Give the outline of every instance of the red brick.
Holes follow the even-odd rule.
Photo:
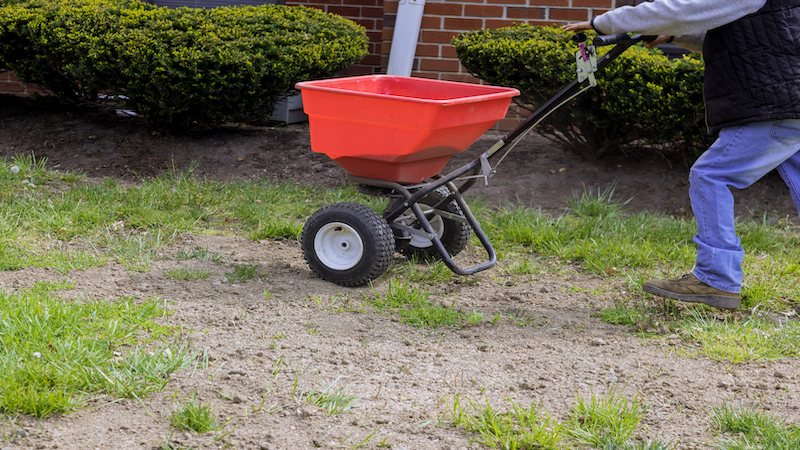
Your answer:
[[[426,71],[449,72],[458,72],[460,67],[460,63],[456,60],[452,60],[432,59],[422,58],[420,61],[420,70]]]
[[[313,0],[313,2],[309,2],[304,6],[325,5],[340,5],[342,4],[342,0]]]
[[[500,6],[472,5],[464,5],[464,15],[467,16],[492,17],[502,17],[504,12],[504,7]]]
[[[544,20],[538,21],[530,20],[532,21],[528,21],[528,24],[532,26],[552,26],[556,25],[559,26],[567,24],[565,23],[567,22]]]
[[[440,57],[440,50],[441,46],[437,45],[427,44],[419,44],[416,48],[415,56],[426,57]]]
[[[399,2],[394,0],[384,0],[383,9],[384,9],[384,13],[396,13],[398,9]],[[425,7],[427,10],[427,5]]]
[[[569,0],[535,0],[536,7],[537,6],[569,6]]]
[[[441,21],[442,23],[442,18],[437,16],[428,16],[423,16],[421,21],[420,28],[425,29],[433,29],[438,30],[442,28]]]
[[[348,67],[347,72],[348,75],[369,75],[373,74],[373,67],[370,66],[355,65]]]
[[[447,3],[433,3],[427,2],[424,8],[424,14],[428,15],[449,16],[458,16],[462,15],[463,7],[461,4]]]
[[[383,40],[383,35],[382,31],[374,31],[368,30],[366,34],[371,42],[382,42]]]
[[[371,54],[366,56],[359,62],[359,64],[364,65],[375,66],[380,65],[381,59],[381,55]]]
[[[485,29],[494,29],[499,28],[510,27],[515,24],[522,23],[526,22],[522,20],[498,20],[486,19]]]
[[[439,78],[439,74],[437,73],[425,73],[423,72],[416,71],[412,72],[412,77],[423,78],[438,80]]]
[[[613,6],[611,0],[573,0],[572,6],[575,7],[610,8]]]
[[[370,6],[380,6],[381,11],[383,9],[378,0],[343,0],[343,4],[347,5]]]
[[[476,84],[480,84],[481,80],[480,79],[468,74],[454,73],[443,73],[441,76],[441,80],[462,82]]]
[[[344,6],[330,6],[327,8],[327,12],[339,15],[343,17],[356,18],[360,16],[360,8],[356,7]]]
[[[450,30],[478,30],[483,28],[483,19],[451,18],[444,18],[444,28]]]
[[[457,58],[457,55],[455,49],[452,45],[445,45],[441,47],[441,57],[446,58]]]
[[[519,7],[507,7],[506,17],[513,19],[541,19],[545,17],[545,8],[537,8],[529,7],[531,8]]]
[[[373,7],[365,6],[361,8],[361,17],[382,18],[384,14],[383,7]]]
[[[590,19],[589,15],[588,10],[584,9],[570,9],[550,8],[550,19],[559,20],[574,20],[585,21]]]
[[[436,31],[424,30],[422,33],[422,37],[421,41],[427,43],[442,43],[451,44],[453,37],[459,34],[458,32],[448,31]]]
[[[12,83],[6,82],[4,83],[0,83],[0,92],[11,92],[15,93],[20,92],[24,92],[26,87],[19,83]]]
[[[382,40],[386,41],[390,41],[393,37],[393,28],[384,28],[382,31]]]
[[[373,19],[366,19],[354,18],[350,20],[352,20],[356,23],[362,26],[368,30],[372,30],[376,29],[376,21]]]

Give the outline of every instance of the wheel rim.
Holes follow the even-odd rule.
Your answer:
[[[429,221],[430,224],[435,234],[439,238],[441,238],[444,232],[444,222],[441,216],[435,214]],[[411,234],[410,245],[417,248],[426,248],[431,246],[434,244],[431,240],[415,234]],[[416,217],[410,208],[403,213],[404,221],[403,219],[404,224],[409,225],[415,221]],[[423,204],[419,204],[422,210],[424,215],[428,215],[434,209]]]
[[[362,258],[364,254],[364,247],[360,236],[354,228],[342,222],[332,222],[322,227],[315,236],[314,243],[315,252],[321,263],[330,268],[336,270],[345,270],[350,269],[356,266]]]

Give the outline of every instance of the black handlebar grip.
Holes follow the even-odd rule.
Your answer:
[[[586,34],[582,33],[577,33],[572,36],[572,41],[577,44],[584,43],[587,39],[587,38]]]
[[[616,44],[629,41],[631,39],[630,36],[625,33],[613,35],[603,35],[595,37],[592,42],[594,46],[603,46]]]
[[[591,43],[595,46],[601,46],[624,43],[632,44],[643,41],[648,42],[656,39],[659,36],[651,35],[638,35],[630,36],[624,33],[620,34],[612,35],[604,35],[595,37]]]

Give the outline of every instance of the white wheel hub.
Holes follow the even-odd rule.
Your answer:
[[[332,222],[323,226],[316,234],[314,240],[314,248],[316,255],[322,264],[334,270],[347,270],[356,266],[362,258],[364,254],[364,247],[360,236],[356,230],[347,224],[340,222]]]

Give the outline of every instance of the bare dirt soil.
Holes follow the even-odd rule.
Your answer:
[[[649,406],[638,436],[673,442],[678,449],[707,449],[717,438],[706,410],[723,402],[757,404],[771,413],[796,423],[800,401],[800,371],[796,359],[735,365],[684,355],[695,348],[675,334],[652,340],[635,336],[630,328],[603,323],[591,313],[630,296],[620,278],[585,275],[575,270],[512,279],[502,274],[503,260],[493,270],[437,286],[431,300],[486,315],[480,324],[457,330],[419,330],[361,306],[361,298],[372,295],[370,288],[344,288],[316,279],[304,262],[297,241],[250,241],[237,236],[183,236],[148,273],[132,273],[113,263],[99,269],[69,272],[66,277],[81,294],[100,299],[159,296],[174,313],[168,320],[184,328],[193,347],[210,355],[210,367],[174,372],[165,390],[140,401],[100,397],[77,413],[40,420],[21,416],[4,429],[0,449],[107,449],[202,448],[270,449],[353,448],[375,433],[362,449],[456,450],[483,448],[449,424],[445,412],[456,394],[505,408],[510,398],[520,406],[540,405],[558,420],[565,420],[577,396],[605,395],[613,384]],[[311,152],[307,126],[241,127],[185,136],[164,136],[145,130],[137,120],[37,107],[16,99],[0,97],[0,158],[31,154],[47,159],[47,167],[81,171],[93,177],[112,177],[133,182],[170,170],[186,170],[196,163],[195,175],[219,180],[268,178],[333,187],[347,182],[344,172],[324,156]],[[615,199],[628,200],[629,211],[647,210],[681,216],[689,215],[687,168],[660,159],[583,161],[554,148],[543,138],[531,134],[503,162],[488,186],[478,185],[469,194],[497,206],[509,201],[560,213],[574,190],[603,191],[616,182]],[[797,214],[779,177],[771,175],[749,190],[735,193],[741,215],[793,217]],[[195,393],[227,422],[222,432],[198,434],[172,430],[168,418],[179,400]],[[297,394],[332,385],[361,398],[349,414],[328,416],[323,409],[297,401]],[[11,290],[30,286],[38,280],[62,281],[66,276],[45,268],[0,272],[0,288]],[[192,246],[232,256],[223,263],[167,257]],[[241,283],[229,283],[224,275],[237,264],[258,264],[263,276]],[[180,267],[209,269],[212,278],[191,282],[173,280],[164,271]],[[490,146],[500,135],[489,132],[468,151],[455,157],[450,166],[463,164]],[[483,257],[479,248],[470,248],[460,256],[469,261]],[[488,320],[500,314],[527,318],[522,321]],[[386,276],[376,282],[374,290],[386,290]]]

